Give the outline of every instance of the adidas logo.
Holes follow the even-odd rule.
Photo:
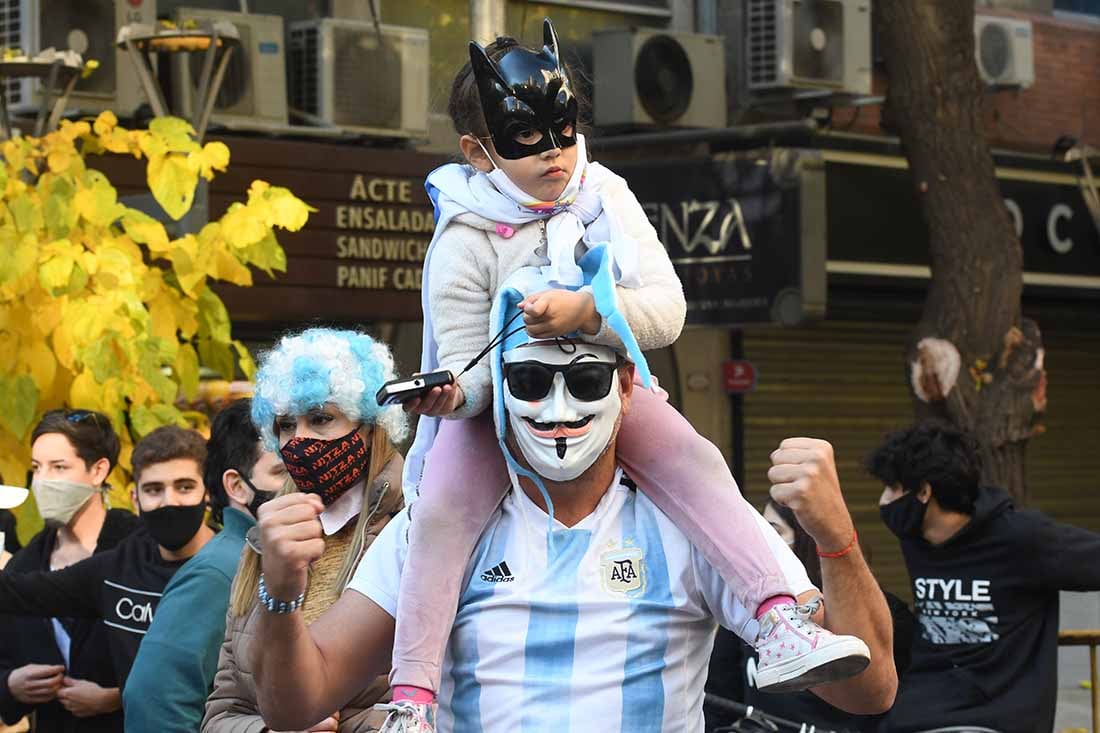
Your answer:
[[[506,562],[502,562],[481,574],[481,579],[486,582],[492,583],[511,582],[515,580]]]

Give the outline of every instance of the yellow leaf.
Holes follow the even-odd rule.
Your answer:
[[[200,151],[191,153],[188,157],[189,168],[196,171],[207,180],[212,180],[214,171],[223,171],[227,168],[230,158],[229,148],[222,142],[213,142],[205,144]]]
[[[159,117],[152,120],[149,126],[149,132],[154,136],[160,138],[170,151],[177,152],[190,152],[200,148],[193,138],[195,132],[190,123],[185,120],[174,117]]]
[[[185,343],[180,345],[175,362],[175,369],[180,381],[181,391],[188,400],[194,400],[197,394],[199,385],[199,363],[198,356],[193,346]]]
[[[163,224],[144,213],[135,209],[128,209],[121,220],[124,230],[135,242],[146,244],[151,252],[161,252],[169,249],[169,239]]]
[[[92,129],[88,122],[82,120],[75,122],[68,120],[62,120],[56,134],[70,144],[78,138],[88,135]]]
[[[39,281],[45,290],[52,292],[68,287],[75,263],[70,255],[63,254],[52,257],[39,266]]]
[[[38,390],[33,379],[25,374],[12,377],[0,377],[0,424],[18,438],[23,438],[33,423],[39,396]]]
[[[48,155],[47,164],[50,170],[55,173],[62,173],[68,169],[73,161],[73,153],[69,150],[55,150]]]
[[[96,119],[93,126],[96,135],[103,136],[108,134],[115,129],[118,123],[116,115],[110,110],[102,111]]]
[[[182,218],[191,208],[198,179],[198,174],[188,168],[185,157],[178,155],[169,155],[165,157],[150,159],[147,170],[147,182],[154,197],[163,209],[175,220]]]
[[[215,277],[232,283],[239,286],[250,286],[254,283],[250,270],[246,267],[235,257],[222,248],[216,254],[216,272]]]
[[[99,410],[102,405],[102,388],[95,380],[91,371],[85,368],[74,380],[70,387],[69,402],[73,405],[78,405],[85,409]]]
[[[253,380],[256,370],[256,365],[250,353],[245,345],[241,342],[237,340],[233,340],[232,345],[237,354],[239,366],[246,379]]]
[[[125,209],[117,201],[117,192],[103,177],[98,178],[88,178],[95,182],[90,186],[79,190],[74,197],[73,206],[78,215],[98,227],[106,227],[113,223]]]
[[[251,201],[247,206],[239,203],[233,203],[220,221],[222,233],[230,245],[237,248],[245,248],[264,238],[269,231],[262,208],[265,204],[254,205]]]
[[[264,197],[269,201],[271,217],[270,224],[292,231],[298,231],[304,226],[308,219],[309,213],[317,211],[295,196],[288,189],[281,187],[271,187]]]
[[[53,346],[53,351],[58,361],[65,369],[70,370],[74,369],[76,361],[75,358],[75,351],[70,326],[65,322],[61,322],[54,330],[51,338],[51,342]]]
[[[57,368],[57,360],[45,341],[36,339],[23,343],[19,351],[19,360],[27,366],[40,394],[48,392],[53,384]]]
[[[31,316],[30,321],[37,332],[41,335],[49,334],[56,328],[62,317],[62,305],[60,300],[50,296],[40,289],[36,288],[25,296],[23,304]]]

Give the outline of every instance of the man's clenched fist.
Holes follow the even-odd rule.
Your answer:
[[[322,556],[325,547],[322,528],[319,517],[324,508],[321,498],[313,494],[293,493],[270,500],[259,508],[258,525],[260,529],[262,553],[262,567],[268,592],[279,600],[292,601],[304,591],[307,581],[307,571],[310,563]]]
[[[771,485],[770,494],[775,501],[788,507],[794,512],[799,522],[823,552],[835,552],[845,549],[852,540],[854,529],[850,515],[843,499],[836,470],[832,446],[824,440],[798,437],[785,439],[771,455],[772,466],[767,473]]]

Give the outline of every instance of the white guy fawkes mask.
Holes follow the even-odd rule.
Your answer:
[[[504,353],[504,403],[510,425],[517,444],[533,470],[546,479],[558,482],[575,479],[591,466],[605,451],[613,435],[621,410],[616,353],[607,347],[575,342],[546,341],[521,346]],[[570,372],[562,372],[562,367],[570,367]]]

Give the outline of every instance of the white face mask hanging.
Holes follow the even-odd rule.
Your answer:
[[[486,175],[499,192],[521,207],[543,211],[549,214],[568,206],[575,200],[583,182],[587,163],[586,141],[582,134],[576,133],[577,163],[568,183],[560,196],[554,201],[542,201],[524,191],[512,181],[502,169],[498,167],[487,149],[479,139],[475,138],[494,169]]]

